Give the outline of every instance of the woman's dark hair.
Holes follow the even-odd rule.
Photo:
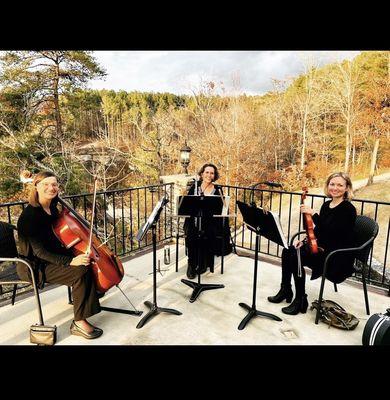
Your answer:
[[[213,164],[209,163],[205,163],[198,172],[198,174],[201,180],[202,180],[202,176],[201,176],[204,172],[207,167],[212,167],[214,170],[214,178],[213,182],[218,180],[219,178],[219,173],[217,167]]]
[[[44,179],[49,177],[53,177],[57,178],[55,174],[49,171],[41,171],[35,175],[30,189],[29,198],[29,204],[30,204],[34,207],[38,207],[40,206],[38,194],[36,187],[38,183],[42,181]],[[52,201],[52,205],[56,204],[58,200],[58,194]]]

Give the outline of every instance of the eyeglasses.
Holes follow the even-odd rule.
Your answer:
[[[45,189],[50,187],[51,185],[54,189],[58,189],[59,188],[59,184],[57,183],[45,183],[39,182],[38,185],[40,185],[40,186],[45,188]]]

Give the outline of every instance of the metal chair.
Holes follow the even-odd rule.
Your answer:
[[[0,272],[0,294],[3,294],[3,285],[13,285],[11,304],[14,305],[16,296],[17,286],[20,284],[32,285],[34,292],[39,318],[40,325],[44,325],[42,309],[38,290],[33,269],[29,262],[18,255],[14,234],[16,227],[10,224],[0,221],[0,264],[7,262],[11,264],[5,266]],[[16,270],[16,264],[19,262],[24,263],[29,268],[33,282],[22,280],[18,277]]]
[[[355,256],[354,268],[357,273],[361,273],[362,277],[363,288],[366,310],[367,315],[370,315],[369,304],[365,275],[365,268],[367,265],[368,258],[375,239],[378,234],[379,228],[378,223],[371,218],[361,215],[356,217],[354,229],[354,247],[350,248],[339,249],[331,252],[328,254],[324,262],[324,267],[318,301],[319,306],[316,315],[315,323],[318,324],[321,310],[321,305],[326,277],[326,273],[328,268],[329,260],[337,254],[350,253]],[[305,231],[300,231],[291,238],[290,243],[292,245],[295,238],[299,235],[305,233]],[[334,282],[334,288],[337,293],[337,286]]]

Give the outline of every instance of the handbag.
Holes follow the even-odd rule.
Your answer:
[[[359,322],[359,319],[352,314],[347,312],[344,308],[335,302],[331,300],[321,300],[320,319],[321,321],[328,324],[330,329],[331,325],[337,328],[347,330],[351,330],[355,329]],[[311,310],[318,309],[318,299],[312,302]]]
[[[43,325],[35,324],[30,327],[30,342],[34,344],[41,345],[51,346],[55,344],[57,339],[57,329],[56,325],[52,326],[48,325]]]

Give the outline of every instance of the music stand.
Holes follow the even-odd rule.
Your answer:
[[[202,291],[224,288],[223,284],[201,284],[200,261],[200,254],[199,247],[202,240],[204,232],[202,230],[202,217],[211,217],[222,214],[223,203],[221,197],[212,195],[208,196],[200,195],[187,195],[185,196],[179,196],[178,201],[178,215],[185,217],[195,217],[198,229],[197,231],[196,244],[196,251],[198,282],[194,282],[186,279],[181,279],[181,282],[194,289],[189,301],[192,303],[196,300]]]
[[[288,245],[286,239],[283,234],[278,217],[270,211],[266,212],[261,208],[256,207],[254,204],[249,205],[238,200],[237,203],[238,207],[243,217],[244,222],[250,230],[256,234],[256,236],[254,270],[253,289],[253,299],[251,307],[244,303],[240,303],[238,304],[249,312],[237,327],[240,330],[244,329],[247,323],[255,316],[262,316],[270,318],[277,321],[282,321],[282,319],[275,315],[257,310],[256,305],[257,276],[258,264],[259,238],[262,236],[288,249]]]
[[[161,312],[172,313],[170,314],[181,315],[183,314],[181,312],[174,309],[168,308],[164,308],[158,307],[157,302],[157,286],[156,271],[157,273],[156,264],[156,251],[157,253],[156,245],[157,241],[156,236],[156,228],[159,217],[163,208],[169,201],[167,198],[163,197],[156,205],[154,209],[150,215],[148,219],[137,234],[136,237],[138,241],[142,240],[149,229],[152,228],[153,252],[153,303],[149,301],[145,301],[144,303],[150,310],[139,322],[136,327],[138,329],[142,328],[150,319]]]

